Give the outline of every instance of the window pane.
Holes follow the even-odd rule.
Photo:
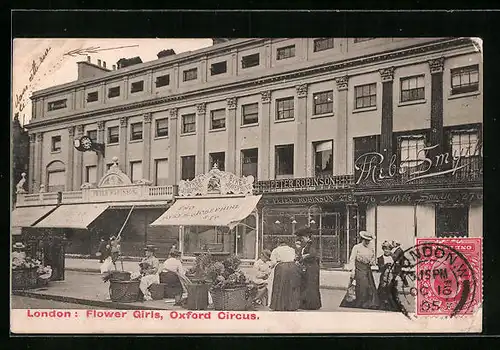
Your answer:
[[[476,70],[475,72],[471,72],[470,75],[470,82],[473,83],[478,83],[479,81],[479,74]]]
[[[131,162],[131,181],[137,181],[142,179],[142,162]]]
[[[156,172],[155,177],[156,175],[156,180],[155,182],[157,186],[167,185],[168,181],[169,170],[168,165],[168,160],[166,159],[158,159],[160,160],[156,160]]]
[[[452,77],[452,86],[460,86],[460,75],[455,75],[453,76]]]
[[[409,88],[411,89],[415,89],[417,87],[417,83],[416,78],[410,78],[412,79],[408,79],[409,84]]]

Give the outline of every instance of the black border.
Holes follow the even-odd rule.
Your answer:
[[[485,10],[477,11],[380,12],[276,11],[269,12],[217,11],[199,11],[140,12],[32,11],[11,12],[12,37],[248,37],[284,37],[363,36],[418,37],[469,36],[482,38],[484,42],[484,123],[485,143],[484,180],[487,190],[484,194],[484,311],[483,334],[500,334],[500,329],[497,315],[500,310],[499,294],[498,257],[499,237],[495,223],[498,190],[496,183],[498,176],[498,155],[495,151],[495,143],[498,139],[498,108],[496,104],[498,91],[497,66],[500,45],[495,24],[500,22],[499,12]],[[371,349],[376,343],[373,338],[369,341],[359,334],[344,336],[349,347],[362,344]],[[466,339],[473,339],[475,346],[482,341],[476,334],[449,334],[444,337],[458,344],[464,344]],[[147,347],[150,337],[142,337],[137,341],[128,341],[131,346]],[[108,338],[99,340],[92,346],[90,340],[86,345],[101,349],[107,342]],[[395,347],[393,340],[380,339],[385,346]],[[216,344],[205,338],[203,348],[210,348]],[[291,347],[302,346],[298,339],[293,339]],[[39,347],[46,347],[51,342],[45,338]],[[236,341],[239,348],[246,346],[240,339]],[[186,344],[182,346],[197,349],[201,347]],[[6,170],[0,177],[7,179]],[[423,340],[425,335],[414,334]],[[435,346],[435,339],[428,343]],[[287,3],[289,9],[295,6]],[[375,335],[380,338],[388,335]],[[477,3],[470,7],[481,6]],[[12,45],[11,36],[8,45]],[[276,7],[284,2],[277,2]],[[72,7],[66,3],[65,8]],[[9,261],[5,266],[11,266]]]

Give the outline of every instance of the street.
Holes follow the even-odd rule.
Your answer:
[[[11,296],[11,308],[14,309],[90,309],[88,308],[97,309],[107,309],[102,307],[97,307],[78,304],[61,302],[50,300],[18,296]]]

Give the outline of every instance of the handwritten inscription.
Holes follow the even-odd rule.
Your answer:
[[[224,212],[235,211],[239,209],[241,205],[235,204],[233,205],[227,205],[205,209],[196,209],[196,207],[191,205],[185,205],[181,206],[177,209],[175,213],[169,213],[163,218],[168,219],[191,218],[200,217],[205,220],[211,221],[219,219],[219,214]]]
[[[405,182],[411,182],[420,179],[431,177],[435,177],[446,174],[455,174],[458,170],[469,167],[473,161],[469,156],[478,155],[482,156],[482,146],[478,141],[474,147],[466,147],[454,152],[452,156],[448,153],[437,154],[433,159],[428,157],[428,151],[438,148],[438,145],[424,147],[417,152],[416,160],[412,160],[406,159],[397,164],[397,158],[394,154],[386,163],[384,155],[377,152],[369,152],[362,155],[355,160],[355,170],[359,173],[355,182],[357,184],[363,181],[370,180],[376,185],[385,179],[391,179],[399,175],[407,174],[408,178]],[[450,169],[442,170],[438,170],[443,166],[451,164]],[[411,166],[409,165],[416,162],[419,164]],[[382,165],[387,163],[386,168]]]
[[[370,204],[374,203],[383,204],[422,203],[438,202],[461,203],[468,203],[474,201],[480,201],[484,198],[482,193],[468,192],[450,192],[428,193],[422,192],[424,193],[409,193],[374,196],[363,195],[357,198],[357,203]]]

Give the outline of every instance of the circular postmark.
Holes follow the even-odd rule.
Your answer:
[[[390,268],[390,292],[391,302],[395,308],[409,318],[413,315],[420,316],[442,316],[453,317],[460,314],[462,315],[471,314],[479,303],[480,289],[478,278],[480,274],[480,261],[472,253],[478,250],[474,247],[470,249],[472,255],[465,251],[470,247],[462,243],[459,247],[455,241],[447,242],[432,240],[419,242],[414,246],[400,253]]]

